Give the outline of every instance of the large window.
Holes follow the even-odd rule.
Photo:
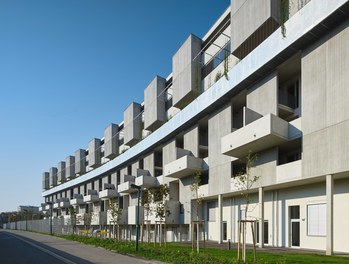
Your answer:
[[[326,204],[322,203],[324,204],[316,204],[308,205],[307,209],[308,219],[308,236],[326,236]]]

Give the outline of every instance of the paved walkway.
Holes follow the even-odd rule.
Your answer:
[[[157,264],[162,263],[157,261],[151,261],[125,255],[119,254],[103,249],[73,241],[63,239],[52,236],[22,231],[8,230],[4,230],[0,232],[15,237],[23,242],[27,243],[28,246],[32,246],[62,261],[61,263],[78,264],[82,263],[111,264]]]

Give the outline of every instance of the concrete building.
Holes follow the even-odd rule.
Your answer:
[[[104,138],[91,140],[86,150],[80,149],[60,163],[43,174],[43,210],[48,210],[52,201],[55,217],[69,218],[68,207],[73,206],[81,220],[77,223],[82,227],[87,214],[92,214],[90,225],[94,227],[106,226],[113,222],[109,212],[111,198],[116,198],[123,212],[118,220],[122,238],[135,239],[137,192],[131,184],[141,186],[143,190],[154,190],[165,184],[170,188],[165,201],[166,210],[171,213],[162,219],[167,225],[167,241],[191,240],[193,220],[204,220],[206,239],[217,241],[238,241],[238,221],[245,217],[246,203],[242,197],[237,175],[247,167],[247,153],[259,154],[249,173],[259,178],[251,187],[251,202],[248,207],[247,217],[254,222],[258,246],[291,247],[324,250],[331,255],[333,251],[349,253],[349,245],[346,240],[349,233],[349,97],[349,0],[284,1],[286,6],[275,0],[234,0],[203,38],[191,34],[172,58],[173,72],[166,77],[157,76],[144,90],[144,103],[131,103],[124,113],[124,121],[118,125],[112,124],[104,130]],[[195,194],[190,188],[195,174],[202,175],[198,194],[204,201],[198,208],[195,203]],[[151,225],[150,239],[154,239],[154,225],[158,219],[142,207],[141,220]],[[252,243],[252,234],[247,232],[247,242]],[[283,18],[286,33],[283,37]]]

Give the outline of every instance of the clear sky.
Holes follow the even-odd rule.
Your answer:
[[[133,101],[141,103],[144,97],[143,91],[156,74],[166,78],[171,71],[173,55],[191,32],[201,38],[225,10],[229,6],[230,0],[135,0],[131,1],[113,0],[0,0],[0,212],[16,210],[18,205],[39,205],[42,201],[42,173],[74,153],[78,148],[86,148],[90,139],[103,137],[104,129],[109,123],[120,123],[123,118],[123,110]]]

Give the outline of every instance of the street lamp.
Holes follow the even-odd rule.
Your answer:
[[[50,234],[51,236],[53,232],[52,231],[52,224],[53,210],[53,203],[52,201],[49,201],[45,203],[49,205],[50,205]]]
[[[138,251],[139,234],[139,221],[140,215],[139,217],[140,205],[140,200],[141,186],[135,185],[136,184],[131,184],[131,188],[137,189],[138,195],[137,203],[136,220],[136,251]]]

